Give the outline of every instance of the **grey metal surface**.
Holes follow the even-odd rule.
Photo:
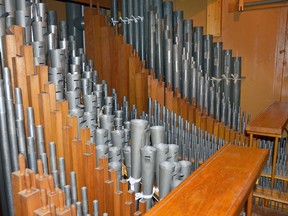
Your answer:
[[[10,152],[9,143],[8,132],[6,114],[5,99],[4,88],[4,84],[3,80],[0,80],[0,131],[1,137],[0,135],[0,140],[2,144],[0,145],[0,149],[2,169],[2,173],[4,182],[6,198],[7,199],[8,211],[7,213],[12,216],[13,214],[14,216],[13,199],[12,187],[11,176],[11,170],[12,172],[11,163]]]
[[[141,156],[142,176],[142,188],[144,197],[143,197],[146,202],[146,206],[149,210],[152,206],[153,185],[154,181],[154,171],[156,163],[156,148],[151,146],[143,146],[145,147],[141,148]]]
[[[160,163],[159,168],[160,172],[159,187],[159,198],[162,199],[169,193],[171,189],[172,177],[173,173],[175,169],[175,164],[172,162],[170,162],[164,161]]]
[[[131,176],[135,179],[137,180],[141,178],[141,162],[139,161],[140,155],[140,149],[145,146],[147,139],[151,137],[149,135],[148,121],[140,119],[134,119],[132,120],[131,121],[131,164]],[[140,185],[138,181],[134,186],[135,186],[135,192],[139,192],[139,187]]]

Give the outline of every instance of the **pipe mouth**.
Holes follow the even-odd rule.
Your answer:
[[[141,148],[142,151],[155,152],[156,152],[156,148],[153,146],[145,146]]]
[[[174,171],[175,170],[175,166],[174,162],[172,162],[164,161],[160,163],[160,167],[165,168],[163,169],[168,169]]]
[[[162,126],[154,126],[150,127],[150,128],[153,133],[153,130],[157,131],[155,130],[161,130],[165,131],[165,128]]]
[[[178,150],[179,148],[179,146],[175,144],[168,144],[169,151],[170,149],[173,150]]]
[[[192,163],[189,161],[181,160],[183,161],[179,161],[177,162],[181,165],[179,166],[186,168],[192,166]]]
[[[155,147],[157,149],[167,149],[167,153],[168,151],[168,147],[169,149],[168,144],[162,143],[158,143],[160,144],[156,144]]]
[[[134,119],[132,120],[131,121],[131,125],[134,124],[140,125],[141,124],[147,124],[148,126],[148,121],[147,120],[139,119]]]

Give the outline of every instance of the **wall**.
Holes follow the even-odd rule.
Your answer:
[[[242,72],[246,79],[242,81],[241,104],[242,109],[248,113],[252,114],[252,118],[269,104],[275,100],[286,98],[282,96],[284,83],[281,86],[281,77],[276,80],[280,73],[277,65],[282,64],[281,57],[277,48],[278,42],[281,43],[281,38],[285,37],[285,31],[277,33],[283,24],[283,16],[287,21],[287,10],[282,8],[263,9],[259,10],[230,13],[228,11],[228,4],[230,0],[222,0],[222,36],[214,39],[224,42],[224,49],[233,49],[233,56],[242,56]],[[207,1],[203,0],[174,0],[174,9],[179,10],[184,10],[185,18],[192,18],[195,25],[202,25],[206,28]],[[282,77],[287,79],[287,75]],[[282,25],[280,23],[282,16]]]

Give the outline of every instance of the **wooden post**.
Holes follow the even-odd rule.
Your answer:
[[[50,141],[52,141],[51,132],[52,132],[51,123],[51,118],[50,103],[50,99],[48,93],[43,92],[38,95],[39,99],[40,122],[44,127],[45,146],[45,150],[47,155],[50,155],[49,144]],[[48,161],[49,171],[50,169],[50,157],[48,157]]]
[[[93,164],[93,155],[89,152],[85,152],[83,156],[84,162],[84,177],[85,175],[84,182],[85,186],[89,189],[87,190],[88,202],[88,208],[91,212],[93,208],[93,201],[95,197],[95,186],[94,182],[95,182],[93,174],[95,168],[95,164]]]
[[[55,141],[56,145],[56,150],[57,158],[62,157],[64,157],[64,151],[66,151],[66,146],[64,149],[63,140],[63,127],[62,116],[62,112],[58,110],[55,110],[51,112],[51,128],[57,133],[51,133],[52,140]],[[66,161],[66,158],[65,159]]]
[[[51,205],[53,204],[54,205],[57,207],[59,207],[59,200],[58,195],[59,189],[56,189],[55,187],[54,180],[52,175],[50,175],[48,176],[49,182],[49,189],[51,189],[47,192],[48,204]]]
[[[85,186],[84,185],[84,175],[83,160],[82,141],[78,139],[73,139],[72,142],[72,167],[75,172],[76,172],[77,186],[78,186],[77,189],[78,199],[81,200],[81,187]]]
[[[46,190],[45,189],[41,189],[40,192],[41,206],[40,208],[35,210],[34,212],[34,216],[50,216],[51,214],[51,213],[47,200]]]
[[[124,211],[123,200],[123,192],[121,191],[116,191],[114,194],[114,216],[123,216]]]
[[[95,186],[96,184],[95,191],[95,196],[96,200],[98,200],[99,215],[103,215],[104,211],[104,195],[105,191],[104,186],[104,171],[103,167],[99,167],[95,168]]]
[[[48,66],[44,65],[40,65],[42,66],[36,66],[36,73],[39,77],[39,82],[40,90],[41,92],[45,92],[44,85],[44,84],[48,82]]]
[[[64,126],[63,131],[63,146],[65,146],[64,157],[65,158],[66,180],[67,184],[70,184],[70,173],[72,170],[72,163],[73,165],[72,156],[72,127],[70,126]]]
[[[50,190],[48,176],[44,174],[43,169],[43,165],[41,160],[39,158],[37,161],[38,174],[36,174],[36,186],[39,190],[40,189]]]
[[[25,173],[25,189],[19,192],[18,194],[20,198],[21,210],[22,215],[33,215],[34,210],[35,210],[41,207],[40,196],[40,190],[36,188],[32,187],[29,173]]]
[[[114,192],[115,194],[114,187],[114,182],[110,180],[106,180],[105,183],[105,195],[106,193],[105,204],[106,208],[105,211],[106,213],[107,211],[108,215],[114,215]]]

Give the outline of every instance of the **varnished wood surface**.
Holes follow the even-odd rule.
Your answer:
[[[281,134],[288,121],[288,102],[274,102],[259,114],[258,114],[254,120],[253,120],[247,125],[246,130],[249,133],[258,134],[256,133],[264,134],[268,136],[281,137]]]
[[[252,191],[255,183],[261,172],[268,157],[268,150],[235,146],[231,145],[225,145],[188,178],[149,211],[146,215],[163,215],[167,216],[172,215],[198,215],[238,215],[242,210],[249,195]]]

